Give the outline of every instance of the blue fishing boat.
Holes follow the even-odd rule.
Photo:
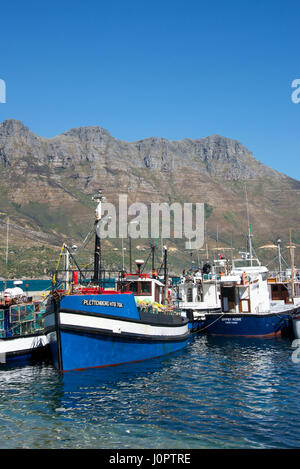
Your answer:
[[[27,297],[20,286],[23,281],[16,281],[14,287],[5,289],[0,295],[0,364],[22,364],[27,363],[32,360],[37,360],[44,359],[47,355],[47,339],[44,333],[43,324],[43,317],[44,309],[41,301],[34,301],[31,297]]]
[[[137,307],[133,294],[110,292],[101,291],[101,293],[64,295],[63,292],[58,299],[52,299],[45,317],[45,327],[55,366],[62,371],[95,367],[101,367],[139,361],[157,357],[177,351],[186,345],[189,336],[187,322],[184,318],[172,314],[148,312]]]
[[[99,225],[101,221],[101,203],[102,197],[99,193],[96,212],[95,231],[95,249],[93,277],[87,285],[85,274],[79,267],[76,271],[68,272],[68,279],[64,288],[58,289],[55,283],[49,297],[45,317],[45,331],[49,342],[54,364],[61,371],[75,370],[96,367],[104,367],[145,360],[154,358],[180,350],[187,344],[189,338],[188,321],[172,308],[166,308],[159,311],[151,305],[139,304],[135,299],[134,292],[123,288],[124,282],[124,272],[120,272],[117,284],[121,285],[121,289],[105,290],[105,273],[101,266],[101,249]],[[140,279],[145,287],[146,283],[141,275]],[[71,253],[66,246],[67,253]],[[57,272],[54,277],[57,281]]]

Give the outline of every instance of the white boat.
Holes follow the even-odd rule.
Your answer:
[[[300,309],[297,315],[296,313],[293,318],[293,331],[295,338],[300,339]]]
[[[242,259],[233,259],[232,264],[232,268],[230,274],[221,276],[220,284],[221,294],[222,315],[207,313],[206,318],[207,333],[216,335],[220,335],[254,337],[269,337],[276,336],[289,331],[291,327],[291,320],[296,308],[294,304],[284,304],[284,302],[272,302],[270,297],[268,283],[267,279],[268,269],[260,264],[259,260],[251,256],[248,258],[247,256]]]
[[[278,306],[283,305],[294,305],[294,313],[292,318],[293,330],[294,335],[298,340],[300,337],[300,271],[294,267],[294,252],[295,246],[292,244],[291,233],[290,231],[290,239],[288,248],[290,252],[290,263],[291,267],[284,270],[282,269],[283,261],[287,264],[283,258],[281,253],[280,246],[281,240],[277,241],[279,267],[277,271],[270,272],[268,276],[268,283],[270,295],[273,304]]]
[[[15,280],[13,288],[7,288],[0,295],[0,364],[22,364],[34,359],[42,359],[47,355],[48,351],[47,347],[48,343],[43,327],[43,317],[44,309],[41,301],[35,301],[31,298],[26,296],[20,286],[23,282]]]
[[[268,279],[268,283],[272,300],[272,304],[277,306],[284,305],[294,306],[294,313],[292,319],[294,337],[300,339],[300,279],[298,275],[298,271],[292,272],[291,273],[291,269],[281,272],[271,273]]]
[[[177,303],[182,313],[182,317],[187,317],[189,321],[189,328],[193,331],[200,331],[204,326],[206,312],[220,312],[221,308],[219,283],[220,285],[220,274],[207,263],[203,267],[202,269],[190,270],[182,275],[179,282],[175,287],[175,291],[174,302]]]

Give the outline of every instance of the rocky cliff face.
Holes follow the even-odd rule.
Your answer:
[[[155,137],[131,143],[118,140],[112,137],[105,129],[98,127],[75,128],[51,139],[42,138],[36,135],[19,121],[11,119],[0,124],[0,161],[6,167],[17,163],[22,163],[30,157],[38,166],[47,165],[50,170],[71,168],[75,170],[81,164],[86,164],[96,171],[100,168],[105,170],[114,169],[124,170],[126,166],[134,166],[141,169],[156,170],[163,172],[174,173],[188,167],[209,176],[230,180],[250,179],[264,175],[271,175],[279,178],[279,174],[254,159],[253,154],[237,141],[216,135],[196,140],[186,139],[177,142]]]
[[[252,226],[259,242],[267,241],[276,235],[284,237],[288,228],[292,228],[296,232],[300,221],[299,206],[299,192],[291,192],[300,189],[300,182],[279,173],[256,160],[250,151],[237,141],[216,135],[194,140],[171,141],[154,137],[134,142],[121,141],[111,136],[108,131],[100,127],[83,127],[72,129],[51,139],[40,137],[29,130],[22,122],[11,119],[0,124],[0,164],[1,174],[0,221],[9,214],[11,219],[46,234],[53,242],[71,236],[75,239],[85,234],[88,221],[93,219],[93,206],[91,196],[97,188],[102,188],[110,202],[116,201],[119,194],[129,194],[129,201],[152,202],[205,202],[207,209],[207,230],[209,242],[215,243],[215,232],[219,233],[219,239],[228,244],[242,238],[247,230],[245,195],[246,182]]]

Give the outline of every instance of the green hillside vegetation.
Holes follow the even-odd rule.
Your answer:
[[[117,140],[101,127],[90,127],[75,129],[51,139],[45,139],[34,134],[19,121],[11,119],[0,124],[0,168],[1,180],[0,203],[0,276],[17,277],[38,277],[46,275],[53,266],[63,243],[81,245],[93,226],[95,205],[91,197],[101,188],[109,203],[113,203],[118,210],[118,198],[120,194],[128,194],[128,205],[134,202],[143,202],[149,207],[152,202],[169,203],[205,203],[205,243],[199,251],[191,253],[185,246],[186,239],[154,240],[158,244],[157,263],[161,263],[161,243],[168,245],[170,270],[175,273],[205,260],[207,246],[210,259],[216,258],[222,248],[229,257],[247,249],[248,215],[251,224],[254,248],[262,262],[276,264],[276,249],[261,247],[274,244],[278,238],[282,239],[284,255],[289,264],[288,242],[290,229],[297,248],[295,254],[295,264],[300,266],[299,246],[300,242],[300,182],[277,172],[257,161],[250,152],[238,142],[216,135],[195,140],[186,139],[176,142],[154,137],[131,143]],[[122,269],[123,261],[120,239],[110,239],[103,242],[103,260],[107,268]],[[139,239],[133,241],[134,252],[132,258],[148,256],[149,240]],[[9,262],[5,265],[6,223],[8,216],[10,221],[9,240]],[[81,261],[91,265],[94,247],[92,239],[85,249],[86,258]],[[124,263],[129,266],[128,239],[124,239]],[[174,218],[171,211],[171,227]],[[246,203],[247,190],[248,208]]]

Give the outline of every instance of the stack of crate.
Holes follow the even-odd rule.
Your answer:
[[[42,316],[43,314],[35,303],[28,303],[30,304],[15,305],[10,307],[10,320],[12,331],[12,336],[18,336],[32,334],[38,330],[42,329],[43,325]]]

